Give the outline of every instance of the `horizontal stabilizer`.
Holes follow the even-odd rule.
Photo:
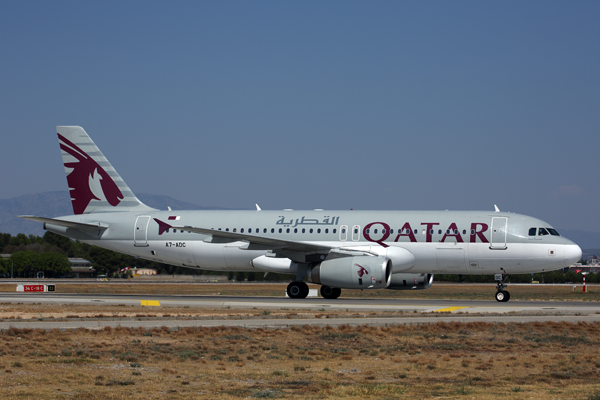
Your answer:
[[[99,223],[85,223],[69,221],[57,219],[42,217],[26,215],[24,216],[19,216],[17,217],[30,220],[54,225],[83,230],[88,230],[95,229],[93,230],[102,229],[107,229],[109,226]]]

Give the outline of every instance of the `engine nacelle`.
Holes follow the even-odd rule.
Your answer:
[[[391,275],[391,282],[387,289],[398,290],[420,290],[430,288],[433,282],[433,274],[418,274],[400,273],[396,273]]]
[[[348,251],[366,252],[390,259],[392,261],[393,273],[398,273],[410,270],[414,265],[415,260],[413,254],[408,250],[401,247],[391,246],[385,247],[377,245],[378,246],[352,246],[342,247],[341,250]]]
[[[372,256],[355,256],[353,257],[345,257],[328,260],[323,261],[312,268],[308,275],[311,282],[337,288],[354,289],[379,288],[387,288],[390,284],[391,280],[392,264],[390,260],[384,257]]]

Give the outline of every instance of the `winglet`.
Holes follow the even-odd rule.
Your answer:
[[[159,235],[162,235],[166,230],[171,228],[172,226],[156,218],[153,219],[158,223],[159,227]]]

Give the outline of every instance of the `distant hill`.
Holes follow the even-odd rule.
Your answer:
[[[42,224],[15,217],[18,215],[33,215],[50,217],[54,217],[73,214],[70,197],[68,191],[53,191],[34,194],[27,194],[13,198],[7,199],[0,199],[0,232],[15,235],[19,233],[32,234],[42,236],[45,232],[42,227]],[[162,195],[156,195],[139,193],[137,195],[140,200],[149,206],[157,209],[166,210],[168,206],[175,210],[208,210],[227,209],[220,207],[206,207],[174,199],[168,196]]]

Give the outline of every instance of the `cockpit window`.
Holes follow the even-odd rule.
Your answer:
[[[547,228],[547,229],[552,236],[560,236],[560,235],[555,229],[551,228]]]
[[[539,236],[549,235],[548,231],[544,228],[539,228],[538,233]]]
[[[530,228],[529,231],[529,236],[536,236],[537,228],[533,227],[535,228]]]

